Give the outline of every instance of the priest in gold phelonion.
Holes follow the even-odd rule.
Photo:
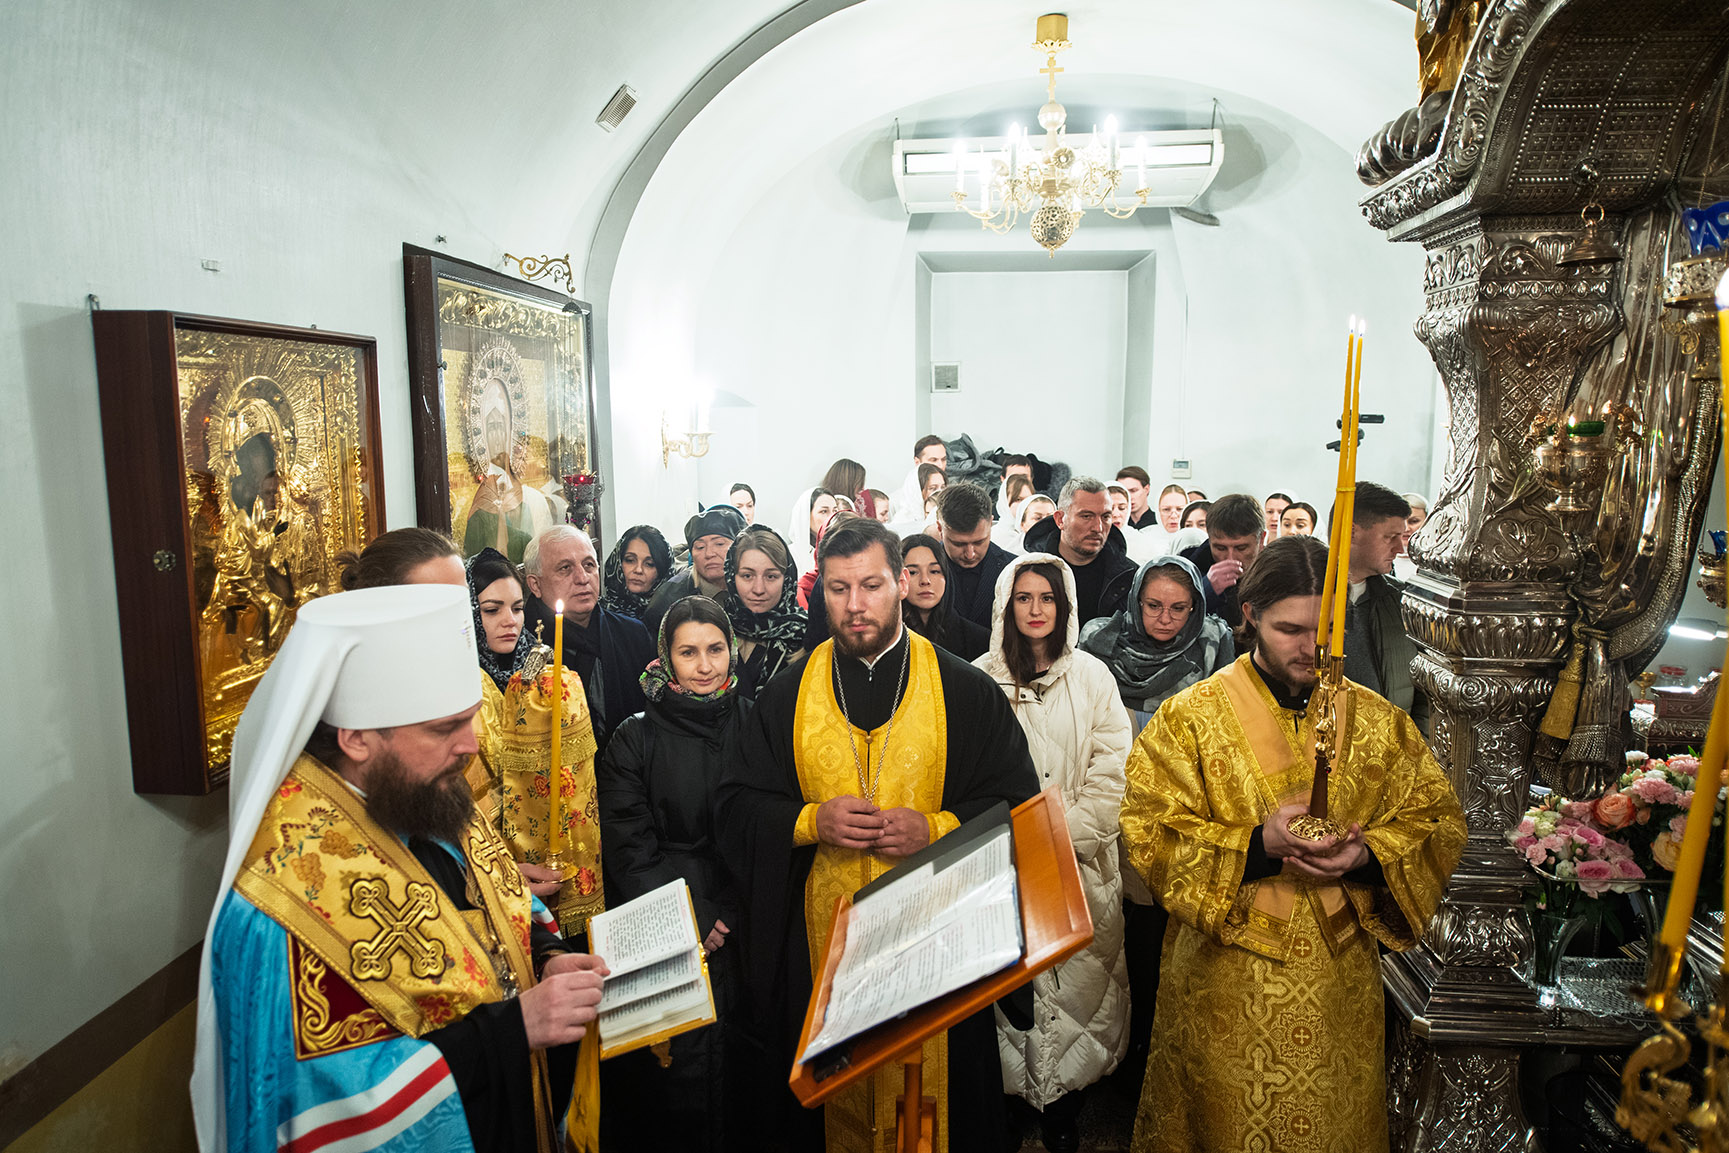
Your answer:
[[[1341,676],[1361,334],[1352,326],[1333,549],[1314,537],[1284,536],[1265,547],[1241,583],[1241,658],[1166,701],[1138,737],[1128,759],[1120,827],[1125,856],[1170,915],[1147,1068],[1133,1139],[1135,1153],[1276,1149],[1291,1152],[1388,1149],[1380,949],[1407,950],[1419,943],[1468,836],[1459,801],[1410,717],[1387,700]]]
[[[192,1096],[201,1150],[260,1153],[286,1148],[510,1149],[554,1153],[567,1103],[577,1096],[569,1132],[592,1145],[594,1097],[574,1092],[578,1043],[593,1026],[606,967],[535,922],[535,902],[509,849],[477,811],[463,771],[477,748],[474,720],[482,701],[471,607],[465,591],[438,583],[357,589],[309,602],[249,702],[236,731],[231,782],[231,839],[204,947]]]

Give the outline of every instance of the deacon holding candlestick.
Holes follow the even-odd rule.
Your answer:
[[[1135,1152],[1291,1148],[1387,1149],[1380,949],[1412,949],[1435,911],[1467,838],[1463,810],[1409,715],[1342,675],[1362,332],[1354,323],[1350,333],[1333,548],[1312,537],[1280,537],[1263,550],[1241,585],[1243,655],[1226,669],[1167,700],[1136,740],[1127,765],[1120,831],[1127,859],[1176,922],[1165,944],[1152,1041],[1133,1143]]]
[[[482,757],[495,777],[493,823],[517,860],[555,870],[563,883],[556,895],[545,898],[566,937],[582,935],[587,919],[605,908],[595,771],[597,744],[580,678],[560,660],[563,617],[555,617],[553,648],[540,643],[496,697],[489,693],[482,735]]]

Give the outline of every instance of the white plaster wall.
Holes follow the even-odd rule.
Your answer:
[[[1071,271],[1067,272],[950,272],[933,276],[930,335],[932,360],[960,362],[962,391],[931,396],[932,424],[938,429],[968,432],[982,451],[998,446],[1035,451],[1043,460],[1068,462],[1077,472],[1114,472],[1121,462],[1125,343],[1128,323],[1126,271]]]
[[[652,519],[679,526],[698,500],[719,500],[735,478],[755,484],[766,521],[782,529],[793,499],[841,455],[862,461],[873,484],[892,491],[906,475],[913,439],[927,432],[956,435],[941,398],[929,398],[929,422],[918,417],[926,379],[916,352],[921,323],[915,271],[919,258],[991,259],[1035,249],[1023,228],[995,237],[958,213],[906,217],[886,176],[890,116],[885,113],[781,169],[705,171],[714,133],[737,127],[729,115],[708,126],[700,116],[652,182],[621,254],[611,312],[615,498],[619,525]],[[1349,153],[1311,127],[1237,96],[1226,143],[1244,153],[1247,169],[1207,198],[1222,223],[1213,229],[1150,210],[1122,223],[1089,218],[1045,274],[1025,273],[1060,313],[1065,264],[1114,253],[1148,254],[1134,273],[1153,305],[1131,342],[1136,394],[1112,410],[1118,423],[1086,467],[1115,472],[1122,444],[1146,444],[1143,462],[1156,479],[1168,475],[1172,457],[1192,459],[1195,483],[1209,492],[1289,490],[1326,509],[1337,460],[1321,446],[1338,436],[1346,316],[1363,312],[1372,326],[1365,366],[1365,410],[1387,414],[1388,424],[1367,430],[1360,475],[1403,491],[1429,484],[1436,381],[1432,363],[1410,328],[1421,310],[1421,249],[1388,243],[1360,219]],[[748,433],[736,446],[717,430],[709,459],[661,466],[656,429],[662,404],[679,412],[696,381],[729,391],[749,405]],[[1061,399],[1058,416],[1024,406],[983,442],[1047,452],[1075,415]],[[1000,327],[1003,347],[1066,346],[1069,325],[1025,315]],[[718,182],[698,213],[678,191],[705,177]],[[1122,429],[1125,410],[1146,424]]]
[[[477,7],[468,3],[228,5],[206,0],[13,0],[0,15],[0,200],[8,225],[0,234],[0,492],[0,530],[9,561],[0,619],[0,925],[0,1078],[38,1054],[201,938],[226,837],[226,793],[205,799],[139,798],[131,786],[111,557],[107,500],[87,293],[110,309],[170,309],[370,334],[379,340],[388,523],[414,520],[400,251],[405,240],[490,264],[506,249],[542,253],[572,229],[591,231],[613,174],[687,82],[783,1],[675,2],[584,11],[550,0]],[[590,123],[608,93],[628,78],[644,104],[613,137]]]

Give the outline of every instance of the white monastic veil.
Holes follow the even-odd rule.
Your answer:
[[[227,1150],[223,1058],[210,972],[212,943],[217,921],[269,803],[327,709],[341,679],[346,694],[350,680],[341,677],[346,658],[367,639],[365,627],[343,610],[364,606],[369,610],[387,606],[446,609],[459,607],[469,649],[467,681],[479,699],[478,658],[475,654],[468,590],[450,585],[412,585],[339,593],[302,607],[294,626],[255,689],[235,730],[230,773],[230,843],[202,948],[198,996],[196,1049],[191,1092],[199,1148],[207,1153]],[[360,708],[395,712],[398,718],[344,727],[386,727],[400,722],[405,697],[422,700],[420,720],[452,715],[474,702],[450,708],[450,684],[437,685],[440,675],[451,671],[449,638],[439,635],[384,655],[402,657],[397,675],[385,684],[374,684]],[[439,625],[420,616],[392,624],[436,631]]]
[[[816,485],[801,492],[794,502],[785,538],[798,572],[802,574],[809,572],[814,565],[814,549],[810,542],[810,515],[811,497]]]
[[[296,623],[253,693],[234,734],[230,779],[230,842],[202,949],[198,994],[196,1052],[191,1091],[199,1147],[207,1153],[226,1150],[225,1092],[218,1021],[210,977],[212,943],[219,914],[249,850],[253,833],[237,830],[256,830],[269,802],[312,733],[335,684],[344,657],[358,642],[357,636]]]

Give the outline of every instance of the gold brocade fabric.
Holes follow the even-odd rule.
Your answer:
[[[525,684],[519,674],[511,678],[502,694],[485,674],[483,704],[476,721],[480,731],[481,754],[468,774],[479,805],[520,862],[548,865],[552,827],[550,778],[552,711],[550,668],[536,680]],[[566,935],[580,931],[588,918],[604,910],[600,831],[594,764],[597,746],[579,675],[567,668],[563,674],[564,711],[561,729],[562,793],[565,803],[563,867],[570,878],[559,894],[554,914]]]
[[[867,779],[878,772],[878,759],[883,759],[874,803],[884,809],[907,807],[930,815],[933,840],[959,826],[958,818],[941,810],[946,764],[946,716],[938,663],[932,644],[912,633],[907,687],[894,716],[886,750],[883,741],[891,722],[873,731],[850,728]],[[832,642],[825,642],[810,655],[802,676],[795,716],[795,762],[804,799],[815,805],[841,795],[864,796],[848,735],[849,726],[833,693]],[[829,1100],[824,1108],[828,1153],[893,1153],[896,1130],[896,1099],[904,1085],[901,1066],[891,1063],[861,1084]],[[805,915],[814,976],[824,954],[836,898],[856,892],[899,862],[871,853],[819,844],[806,886]],[[948,1121],[946,1035],[940,1035],[923,1046],[923,1092],[936,1100],[935,1152],[946,1153]]]
[[[1341,717],[1349,739],[1330,781],[1330,817],[1341,825],[1358,824],[1385,877],[1383,885],[1241,882],[1252,832],[1288,797],[1306,795],[1312,780],[1313,717],[1279,707],[1244,655],[1232,669],[1272,719],[1289,759],[1264,766],[1233,702],[1226,673],[1213,676],[1168,700],[1139,736],[1129,757],[1121,826],[1129,861],[1171,915],[1147,1076],[1135,1133],[1135,1150],[1358,1150],[1386,1148],[1381,1001],[1376,942],[1398,951],[1412,947],[1434,911],[1465,843],[1466,829],[1458,800],[1409,717],[1380,697],[1347,681]],[[1261,891],[1288,889],[1291,897],[1285,917],[1270,911]],[[1342,891],[1344,904],[1324,899],[1326,890]]]
[[[1379,958],[1372,941],[1360,933],[1336,956],[1323,945],[1309,904],[1295,907],[1292,956],[1282,963],[1234,946],[1224,946],[1173,920],[1165,941],[1151,1050],[1134,1130],[1133,1153],[1238,1153],[1255,1150],[1283,1153],[1383,1153],[1389,1148],[1382,1040],[1384,1027]]]
[[[234,886],[238,892],[279,924],[321,965],[336,973],[395,1029],[414,1038],[457,1020],[481,1004],[499,1000],[503,994],[494,968],[496,955],[509,965],[521,990],[535,984],[529,946],[530,900],[520,874],[504,845],[477,816],[460,847],[468,864],[477,911],[461,913],[403,842],[371,821],[361,798],[334,773],[312,757],[302,755],[272,799]]]

